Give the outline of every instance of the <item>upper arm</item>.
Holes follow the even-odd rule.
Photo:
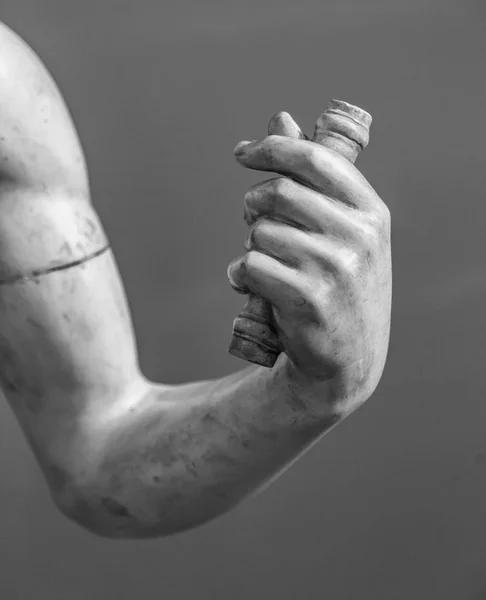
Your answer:
[[[76,430],[77,416],[93,406],[99,411],[120,400],[140,379],[136,344],[128,306],[118,269],[100,220],[91,203],[83,153],[71,118],[60,93],[40,59],[16,34],[0,23],[0,385],[20,420],[27,436],[44,465],[43,455],[54,452],[61,464]]]
[[[49,73],[33,50],[15,33],[0,22],[0,179],[33,185],[46,185],[51,186],[66,185],[87,192],[88,182],[82,149],[68,110],[56,85]]]
[[[69,112],[55,83],[40,59],[24,41],[4,24],[0,23],[0,282],[38,271],[83,259],[107,244],[107,239],[97,215],[91,206],[88,178],[82,148]]]

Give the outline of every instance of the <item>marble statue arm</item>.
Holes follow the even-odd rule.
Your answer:
[[[303,139],[289,115],[281,115],[286,135],[294,128],[295,136],[272,135],[259,142],[238,145],[236,158],[244,167],[275,172],[283,176],[252,188],[244,200],[251,233],[246,244],[247,254],[231,264],[228,275],[234,288],[251,290],[272,304],[284,350],[273,370],[255,366],[218,380],[170,386],[148,381],[141,373],[129,310],[115,260],[102,226],[90,200],[89,183],[81,145],[59,91],[35,53],[9,28],[0,25],[0,385],[44,474],[56,506],[72,520],[96,534],[113,538],[144,538],[168,535],[202,524],[222,514],[270,482],[318,438],[362,404],[375,390],[385,363],[390,323],[391,279],[388,211],[370,186],[353,166],[328,150]]]

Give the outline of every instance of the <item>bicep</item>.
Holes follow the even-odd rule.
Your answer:
[[[85,408],[74,404],[68,399],[73,395],[92,396],[96,403],[110,397],[114,399],[124,392],[137,375],[137,357],[129,310],[114,258],[108,247],[84,262],[70,266],[69,264],[46,273],[0,284],[0,377],[5,393],[13,403],[21,403],[25,409],[41,416],[44,409],[52,410],[54,402],[59,401],[65,409],[79,410]]]
[[[100,246],[91,245],[91,252],[73,260],[63,259],[63,247],[75,247],[81,235],[77,230],[76,213],[66,200],[63,229],[59,227],[54,217],[41,235],[51,236],[57,242],[46,248],[39,247],[44,253],[40,261],[29,248],[29,236],[19,239],[23,244],[23,252],[16,255],[12,241],[1,256],[3,273],[0,279],[0,386],[38,456],[51,452],[58,458],[71,444],[70,437],[79,432],[80,423],[95,421],[106,412],[116,410],[143,381],[139,368],[135,338],[128,304],[114,256],[108,245]],[[46,268],[35,270],[19,264],[19,256],[31,262],[46,263]],[[96,224],[97,216],[87,203],[84,207],[85,214]],[[8,219],[2,216],[4,206],[0,197],[0,230]],[[49,247],[53,252],[49,260]]]
[[[42,376],[46,386],[55,386],[62,373],[73,383],[96,381],[105,386],[109,371],[117,375],[134,360],[134,343],[123,286],[102,225],[91,203],[82,149],[68,110],[54,81],[34,51],[16,34],[0,22],[0,333],[3,355],[2,376],[9,370],[6,352],[20,357],[20,369],[30,381]]]

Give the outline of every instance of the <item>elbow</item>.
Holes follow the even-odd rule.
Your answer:
[[[137,534],[137,529],[130,516],[127,509],[123,509],[122,505],[112,505],[107,501],[103,506],[103,499],[99,502],[97,496],[84,489],[74,490],[72,489],[68,492],[51,494],[54,504],[60,513],[71,522],[93,535],[108,539],[134,539],[142,536]],[[119,516],[114,518],[115,507]]]
[[[60,513],[74,524],[93,535],[107,539],[122,540],[162,537],[167,534],[157,524],[145,518],[140,514],[144,508],[138,503],[136,509],[126,502],[122,502],[109,493],[102,490],[97,486],[70,486],[70,488],[51,494],[54,504]]]
[[[134,515],[134,511],[127,505],[115,499],[109,490],[107,485],[99,476],[81,477],[70,469],[50,468],[44,469],[52,501],[60,513],[70,521],[91,533],[99,537],[115,539],[127,539],[141,537],[142,523]]]
[[[128,499],[101,484],[74,484],[70,483],[61,489],[51,490],[51,495],[56,507],[68,520],[97,537],[115,540],[123,540],[150,539],[167,537],[202,526],[216,519],[229,511],[233,504],[229,505],[214,504],[196,494],[187,496],[173,493],[173,490],[158,491],[155,496],[142,489],[139,494],[132,492]]]
[[[119,538],[131,538],[130,531],[127,525],[128,518],[123,513],[122,506],[118,507],[119,519],[109,518],[110,514],[113,515],[114,509],[108,502],[103,503],[103,498],[98,492],[99,488],[91,485],[81,484],[70,477],[65,479],[62,486],[50,486],[51,499],[60,513],[71,522],[92,534],[100,537],[114,539]]]

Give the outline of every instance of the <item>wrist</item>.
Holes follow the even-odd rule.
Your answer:
[[[300,372],[286,355],[282,353],[272,370],[268,372],[271,384],[269,396],[273,396],[283,412],[286,422],[291,422],[293,428],[304,429],[326,429],[341,419],[338,408],[332,401],[333,394],[332,383],[328,380],[316,382],[310,379]]]
[[[300,403],[306,407],[308,415],[311,419],[336,420],[341,420],[354,411],[366,401],[373,391],[369,376],[364,370],[361,362],[338,369],[331,376],[327,375],[321,378],[317,376],[310,376],[304,373],[287,357],[283,358],[278,368],[282,371],[280,377],[285,384],[286,390]]]

